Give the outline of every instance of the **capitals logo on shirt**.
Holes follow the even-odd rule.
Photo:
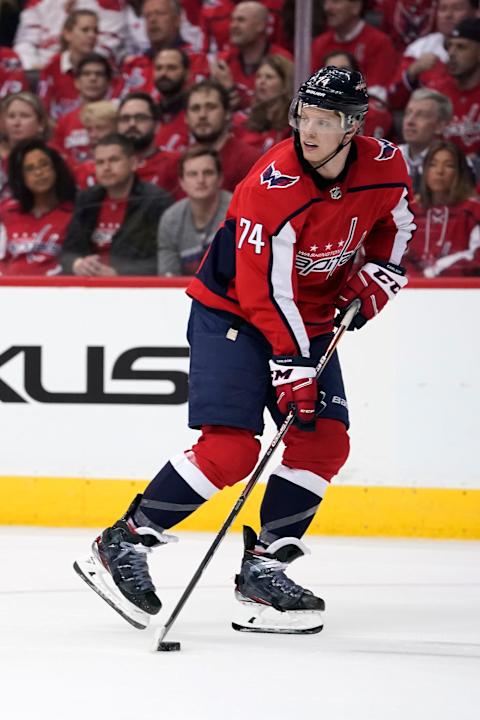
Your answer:
[[[389,160],[393,158],[395,154],[398,149],[398,147],[392,143],[384,139],[379,139],[375,138],[380,146],[380,151],[378,155],[374,159],[378,161]]]
[[[290,187],[300,180],[300,176],[290,176],[282,173],[275,168],[275,164],[273,161],[262,173],[260,177],[261,185],[267,184],[267,189],[279,188],[284,189]]]

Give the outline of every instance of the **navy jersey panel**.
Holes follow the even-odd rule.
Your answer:
[[[204,425],[218,425],[248,429],[257,434],[262,434],[264,426],[263,415],[266,406],[278,426],[283,419],[276,406],[276,395],[271,383],[269,363],[272,353],[270,346],[262,335],[252,326],[240,321],[236,341],[228,339],[226,334],[236,322],[236,318],[228,313],[209,309],[194,300],[192,305],[187,334],[191,349],[189,383],[189,426],[196,429]],[[349,426],[347,405],[338,356],[334,354],[322,375],[320,386],[326,393],[325,401],[327,405],[320,417],[338,420]],[[311,340],[311,354],[317,363],[333,335],[329,334]]]

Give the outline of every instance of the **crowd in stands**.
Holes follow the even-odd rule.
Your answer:
[[[294,90],[294,0],[0,0],[0,275],[193,275],[226,212],[234,189],[257,160],[275,144],[292,136],[287,116]],[[397,143],[412,177],[416,231],[404,261],[410,277],[480,276],[480,13],[478,0],[314,0],[311,70],[327,65],[361,70],[366,78],[371,102],[362,133]]]

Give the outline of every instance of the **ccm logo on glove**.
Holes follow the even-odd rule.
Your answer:
[[[309,358],[290,356],[277,356],[270,360],[270,366],[272,382],[277,394],[277,406],[282,414],[286,415],[291,409],[295,410],[297,425],[300,429],[313,430],[315,426],[315,418],[318,411],[317,405],[319,398],[318,388],[316,380],[316,370]]]
[[[341,312],[335,317],[335,323],[339,324],[351,302],[357,298],[361,301],[360,310],[354,318],[348,330],[360,329],[369,320],[380,312],[389,300],[394,298],[397,293],[409,282],[404,275],[404,269],[391,263],[382,264],[373,262],[368,262],[356,274],[351,277],[336,302],[336,306]]]

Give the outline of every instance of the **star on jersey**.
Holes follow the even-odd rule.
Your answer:
[[[310,247],[310,251],[312,252],[316,252],[318,248],[318,246],[317,245],[313,245]]]
[[[267,190],[277,188],[284,189],[290,187],[300,180],[300,176],[293,176],[285,175],[275,168],[275,164],[273,161],[261,174],[260,179],[261,181],[261,185],[267,184]]]

